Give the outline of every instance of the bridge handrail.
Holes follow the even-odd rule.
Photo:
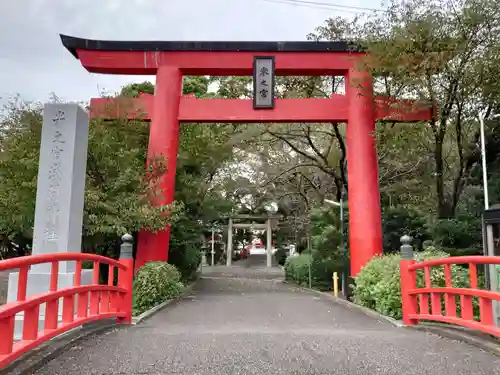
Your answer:
[[[493,301],[500,301],[500,292],[482,289],[478,288],[478,280],[477,265],[500,264],[500,257],[494,256],[463,256],[434,259],[418,262],[413,259],[413,252],[408,240],[402,240],[400,268],[401,276],[401,288],[403,321],[405,325],[414,325],[422,321],[435,321],[457,325],[476,330],[495,336],[500,338],[500,328],[494,323]],[[468,265],[469,287],[463,287],[459,288],[452,285],[452,265]],[[432,267],[444,267],[445,287],[432,285],[431,272]],[[424,271],[425,287],[417,287],[417,273],[419,269]],[[477,298],[479,302],[479,318],[475,319],[474,312],[473,298]],[[459,299],[460,308],[457,308],[457,295]]]
[[[500,256],[455,256],[444,258],[427,260],[415,263],[409,267],[409,270],[423,269],[427,267],[433,267],[445,265],[472,264],[482,264],[480,265],[498,264],[500,265]]]
[[[2,271],[19,268],[24,266],[28,266],[45,263],[51,263],[55,261],[90,261],[103,263],[114,266],[121,269],[125,269],[126,268],[120,261],[110,258],[94,254],[84,253],[55,253],[51,254],[42,254],[18,257],[0,261],[0,271]]]
[[[0,261],[0,271],[14,269],[18,271],[17,299],[0,307],[0,368],[9,364],[28,351],[64,332],[93,321],[114,318],[120,323],[130,323],[132,314],[132,283],[133,277],[132,236],[126,235],[122,237],[123,242],[119,260],[93,254],[81,253],[64,253],[33,255]],[[27,284],[30,266],[44,263],[51,263],[50,284],[47,292],[27,296]],[[59,263],[64,261],[75,262],[75,273],[72,287],[58,288]],[[89,261],[93,262],[92,279],[91,284],[82,285],[82,261]],[[20,340],[16,341],[14,336],[15,330],[16,316],[23,312],[22,335]],[[108,268],[108,279],[104,284],[100,284],[99,273],[101,264],[106,264]],[[40,307],[45,304],[45,320],[43,329],[39,329]],[[60,299],[62,299],[62,317],[60,313]],[[118,272],[118,278],[115,282],[115,268]]]

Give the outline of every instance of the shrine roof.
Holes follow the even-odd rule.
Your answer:
[[[116,51],[198,51],[231,52],[312,52],[361,52],[360,47],[349,41],[287,41],[283,42],[271,41],[120,41],[98,40],[86,39],[60,34],[61,40],[70,53],[78,59],[77,49],[87,50]]]

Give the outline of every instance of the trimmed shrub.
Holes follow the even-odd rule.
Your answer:
[[[186,282],[194,280],[197,276],[197,272],[200,265],[202,259],[202,255],[200,250],[197,246],[187,245],[179,248],[171,249],[169,254],[169,258],[168,263],[173,265],[177,268],[180,273],[182,281]]]
[[[355,279],[356,283],[353,287],[353,302],[377,311],[385,315],[398,319],[402,318],[400,271],[399,265],[400,257],[397,253],[376,257],[369,262],[362,270]],[[452,285],[459,288],[461,287],[465,288],[469,287],[468,269],[458,265],[451,265]],[[429,247],[424,251],[415,253],[415,260],[420,261],[437,258],[446,258],[450,255],[433,247]],[[431,267],[431,285],[434,287],[445,287],[444,267]],[[425,282],[423,269],[417,272],[417,287],[424,287]],[[478,308],[476,298],[473,303],[476,313]],[[460,307],[458,298],[457,297],[457,311]],[[477,281],[482,285],[482,277]]]
[[[355,279],[356,283],[353,287],[353,302],[358,304],[378,311],[377,306],[377,300],[380,304],[385,302],[389,299],[394,299],[394,306],[399,300],[399,309],[401,304],[401,295],[399,283],[399,255],[393,254],[374,257],[362,270]],[[397,278],[395,285],[388,286],[389,282],[392,277]],[[382,288],[378,286],[379,283],[388,288],[387,293],[383,292]],[[385,293],[388,296],[382,303],[380,299],[384,299]]]
[[[309,264],[311,269],[311,287],[320,290],[331,290],[332,286],[332,276],[334,271],[340,271],[340,264],[330,257],[320,257],[315,254],[312,256],[307,253],[303,253],[297,256],[287,258],[285,264],[285,279],[298,285],[309,287]]]
[[[303,253],[299,255],[287,258],[284,266],[285,270],[285,280],[292,282],[298,285],[304,286],[308,286],[309,282],[309,265],[311,261],[311,255]]]
[[[137,273],[133,285],[133,311],[134,315],[140,314],[145,311],[167,300],[178,297],[181,293],[184,287],[181,281],[181,276],[179,271],[172,265],[165,262],[148,262]]]

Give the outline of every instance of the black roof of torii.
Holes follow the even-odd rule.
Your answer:
[[[78,49],[104,51],[201,51],[228,52],[237,51],[246,52],[362,52],[360,46],[348,41],[288,41],[284,42],[268,41],[120,41],[98,40],[86,39],[60,34],[62,43],[72,55],[78,58],[76,51]]]

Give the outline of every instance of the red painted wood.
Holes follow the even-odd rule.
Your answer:
[[[27,280],[29,267],[26,264],[19,269],[18,289],[17,296],[17,301],[22,301],[26,299]]]
[[[469,320],[474,320],[473,309],[473,300],[471,295],[461,295],[461,315],[462,319]]]
[[[0,368],[1,366],[1,360],[2,356],[8,355],[12,353],[13,347],[13,340],[15,321],[15,314],[8,317],[0,320],[0,332],[2,333],[0,337]]]
[[[50,280],[49,289],[51,291],[56,291],[57,289],[58,283],[59,263],[56,261],[51,263],[51,276]]]
[[[6,318],[6,317],[23,311],[46,302],[54,298],[61,298],[68,295],[73,295],[79,293],[87,293],[90,291],[102,292],[100,291],[113,291],[122,294],[126,294],[128,291],[119,286],[97,285],[85,285],[83,286],[73,287],[60,289],[55,292],[48,292],[36,295],[29,298],[25,301],[19,302],[10,302],[0,307],[0,319]]]
[[[104,292],[104,291],[100,293],[99,308],[99,312],[104,313],[110,312],[109,311],[109,292]]]
[[[78,303],[77,310],[77,317],[79,318],[83,318],[87,317],[88,313],[89,299],[89,293],[87,292],[77,293],[77,305]]]
[[[420,311],[416,313],[409,309],[407,304],[403,303],[403,319],[407,321],[413,319],[417,321],[424,320],[431,320],[454,324],[478,330],[500,338],[500,330],[494,323],[492,300],[500,301],[500,292],[480,289],[477,288],[477,264],[500,264],[500,257],[474,256],[466,256],[430,260],[417,263],[407,264],[405,260],[401,260],[401,288],[403,301],[410,296],[418,296],[420,303]],[[452,284],[451,264],[469,264],[470,288],[454,288]],[[430,268],[444,266],[445,280],[445,287],[432,287],[430,277]],[[417,270],[424,268],[426,287],[417,289],[416,285],[412,288],[406,287],[408,278],[410,274],[416,275]],[[479,298],[480,316],[479,321],[475,320],[473,313],[473,297]],[[443,294],[445,298],[446,315],[442,315],[440,298]],[[460,316],[456,315],[456,295],[460,298],[461,311]],[[429,293],[432,299],[432,313],[429,315],[428,298]]]
[[[433,259],[420,262],[414,264],[409,267],[409,271],[410,270],[422,269],[426,267],[433,267],[448,264],[500,264],[500,256],[459,256],[455,257],[451,257],[439,259]]]
[[[99,313],[100,293],[96,291],[90,291],[90,309],[89,314],[92,315],[98,315]]]
[[[58,253],[56,254],[45,254],[25,256],[0,261],[0,271],[11,270],[9,269],[20,268],[24,266],[45,263],[51,263],[55,260],[59,261],[81,261],[85,260],[102,262],[123,269],[124,266],[118,261],[114,259],[104,257],[99,255],[84,253]]]
[[[262,110],[258,111],[253,109],[253,100],[247,99],[200,99],[183,97],[180,103],[179,116],[179,120],[183,122],[192,123],[224,122],[231,123],[257,123],[268,122],[272,123],[291,122],[347,122],[348,112],[347,100],[345,95],[335,95],[331,98],[327,99],[277,99],[275,102],[275,108],[271,110]]]
[[[446,293],[444,294],[445,302],[445,314],[448,316],[456,316],[457,309],[456,306],[456,298],[455,294],[450,293]],[[453,288],[452,282],[451,267],[450,265],[444,265],[445,279],[445,286],[448,288]]]
[[[500,300],[500,293],[482,289],[458,288],[429,287],[431,288],[419,288],[407,290],[409,294],[416,294],[414,295],[425,293],[436,293],[441,294],[448,293],[458,295],[462,295],[479,297],[494,300]]]
[[[401,289],[403,312],[403,320],[404,324],[409,325],[416,324],[417,321],[409,318],[409,314],[417,314],[417,310],[418,308],[416,296],[410,294],[408,291],[416,287],[416,280],[414,272],[408,272],[408,266],[415,262],[412,260],[400,260],[401,278]]]
[[[19,268],[21,272],[20,280],[28,280],[23,275],[23,269],[28,269],[29,265],[44,263],[52,263],[52,273],[48,292],[26,298],[25,287],[21,286],[20,300],[8,303],[0,307],[0,367],[4,366],[29,350],[54,337],[68,330],[88,322],[101,319],[115,318],[122,322],[130,322],[132,310],[132,295],[133,259],[119,261],[91,254],[72,253],[58,253],[21,257],[0,262],[0,270],[7,270],[13,268]],[[123,273],[122,284],[129,290],[119,286],[107,285],[99,285],[94,272],[92,285],[80,286],[80,280],[81,263],[84,259],[92,261],[97,265],[101,262],[117,268]],[[123,301],[119,307],[107,312],[98,310],[96,315],[87,316],[89,291],[95,294],[113,294]],[[58,261],[76,261],[77,267],[77,274],[74,281],[75,286],[69,288],[57,289]],[[22,340],[13,345],[14,322],[16,314],[24,311],[24,319]],[[38,326],[40,305],[46,303],[45,327],[40,332]],[[58,316],[57,301],[63,298],[63,317],[62,322],[58,324]],[[78,310],[76,318],[74,314],[74,299],[76,294],[78,298]]]
[[[73,322],[74,318],[74,310],[75,304],[74,295],[71,295],[63,297],[63,306],[62,323],[64,324],[68,324]]]
[[[114,312],[118,311],[117,306],[117,294],[114,292],[109,292],[109,312]]]
[[[431,267],[425,267],[424,270],[425,284],[426,288],[431,288],[430,268]]]
[[[425,283],[426,287],[430,292],[426,295],[430,297],[431,313],[436,316],[437,312],[436,301],[438,304],[441,302],[436,300],[435,294],[431,292],[433,290],[432,287],[430,275],[431,275],[431,271],[430,267],[426,267],[425,269],[424,267]]]
[[[44,329],[47,330],[56,329],[58,322],[58,313],[59,299],[52,299],[46,302],[45,319]],[[58,262],[52,262],[50,283],[49,288],[49,292],[54,292],[57,290],[58,280],[58,272],[59,268],[58,266]]]
[[[472,263],[470,263],[469,266],[469,275],[470,287],[473,288],[477,288],[478,285],[477,280],[477,268],[476,264]]]
[[[356,276],[361,270],[374,256],[382,253],[382,234],[379,183],[378,168],[378,160],[374,135],[375,127],[375,119],[373,103],[373,96],[372,77],[367,73],[357,71],[353,69],[349,73],[346,79],[346,96],[349,103],[348,110],[349,121],[346,134],[347,146],[348,176],[349,183],[348,196],[351,276]]]
[[[252,100],[236,99],[199,99],[187,96],[181,96],[178,121],[191,123],[196,122],[208,123],[215,122],[221,123],[254,122],[347,122],[348,108],[347,97],[343,95],[334,95],[329,99],[276,99],[275,110],[255,111],[252,104]],[[91,117],[108,119],[117,118],[137,119],[150,120],[154,115],[153,95],[142,95],[138,98],[97,98],[91,99]],[[432,115],[432,110],[424,106],[420,106],[410,101],[396,101],[388,98],[379,97],[375,99],[375,118],[381,121],[416,122],[429,120]]]
[[[479,298],[480,316],[480,322],[485,325],[492,325],[493,323],[493,311],[492,302],[491,300],[486,298],[481,297]]]
[[[100,262],[98,261],[94,261],[93,265],[92,282],[95,285],[99,285],[99,278]]]
[[[77,53],[83,67],[89,72],[111,74],[156,75],[159,67],[167,64],[178,68],[184,75],[199,76],[203,75],[222,76],[251,76],[253,72],[253,59],[255,55],[264,56],[275,56],[276,74],[286,76],[329,76],[333,75],[342,76],[355,65],[355,58],[363,54],[360,53],[350,53],[334,52],[330,53],[318,52],[246,52],[236,51],[232,52],[188,51],[102,51],[77,49]]]
[[[108,270],[108,284],[109,286],[113,286],[114,284],[114,277],[115,267],[111,265]]]
[[[118,319],[118,322],[126,323],[130,324],[132,320],[132,297],[133,299],[132,291],[134,267],[134,259],[130,258],[131,259],[120,259],[120,261],[124,267],[119,272],[119,280],[118,282],[120,287],[125,290],[130,291],[121,295],[121,298],[119,310],[126,313]]]
[[[165,159],[167,170],[161,181],[159,189],[159,195],[151,198],[155,205],[167,205],[173,202],[175,183],[179,130],[179,120],[178,122],[180,98],[182,90],[182,76],[178,68],[163,65],[157,72],[154,102],[155,112],[151,122],[148,150],[148,166],[154,158],[161,157]],[[137,270],[148,261],[167,261],[170,236],[170,226],[155,233],[144,231],[139,232],[135,266]]]
[[[452,283],[451,266],[452,265],[446,264],[445,263],[444,268],[445,281],[445,285],[447,288],[451,288],[453,287]]]
[[[74,286],[80,286],[81,284],[81,278],[82,262],[81,260],[77,260],[76,263],[74,279]]]
[[[26,341],[27,340],[36,340],[38,336],[39,314],[39,309],[40,305],[37,304],[25,309],[24,311],[23,330],[22,339]]]
[[[420,294],[419,296],[419,300],[420,314],[429,314],[429,295],[427,294]]]
[[[100,292],[98,291],[90,291],[90,315],[97,315],[99,314]],[[98,262],[94,262],[93,267],[93,277],[92,281],[93,285],[98,285],[99,283],[99,275],[100,263]]]
[[[73,322],[69,324],[61,325],[58,329],[46,332],[41,336],[34,340],[25,341],[25,340],[20,341],[13,345],[12,353],[5,355],[0,354],[0,368],[7,365],[27,352],[35,348],[41,344],[65,332],[82,325],[88,323],[98,320],[121,317],[124,316],[124,313],[108,313],[97,316],[93,316],[81,319],[77,319]]]
[[[57,328],[58,322],[58,313],[59,301],[58,299],[54,299],[47,302],[46,303],[45,318],[44,329],[48,330]]]
[[[101,311],[106,312],[113,311],[114,305],[114,300],[115,294],[112,292],[105,292],[102,297],[104,297],[101,301],[101,302],[105,301],[105,302],[101,304],[100,309]],[[108,278],[107,282],[108,286],[113,286],[114,282],[114,271],[115,267],[113,266],[109,266],[108,269]]]

